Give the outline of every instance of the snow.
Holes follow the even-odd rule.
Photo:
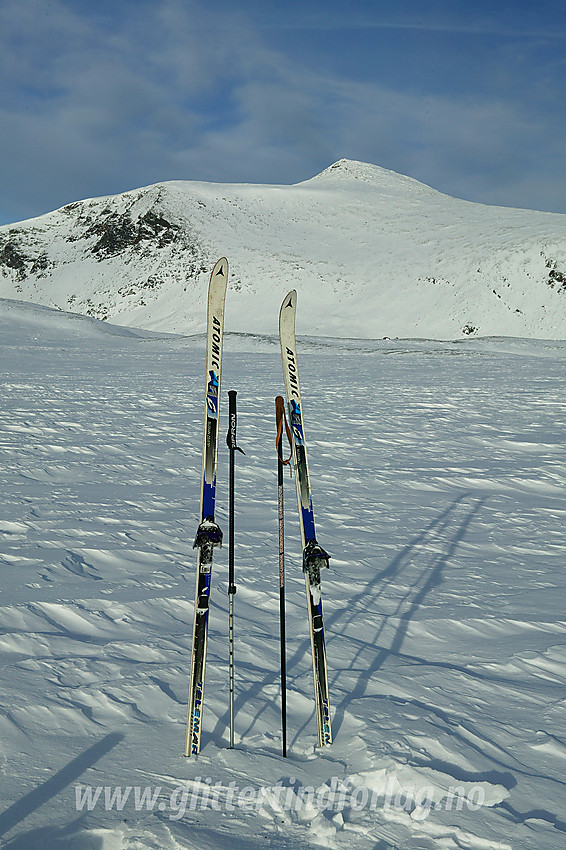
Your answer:
[[[296,323],[300,334],[376,339],[386,336],[452,339],[471,334],[554,339],[566,336],[566,219],[564,215],[487,206],[454,199],[412,179],[368,163],[340,160],[317,176],[294,186],[207,183],[187,181],[166,182],[109,197],[80,201],[30,221],[0,227],[0,295],[111,320],[119,325],[165,332],[198,333],[203,328],[205,295],[211,266],[222,255],[230,260],[229,290],[233,306],[226,317],[227,331],[273,335],[282,292],[297,289],[303,310]]]
[[[555,850],[564,847],[564,768],[566,763],[565,466],[565,341],[487,338],[439,341],[297,338],[318,538],[333,558],[322,576],[334,744],[318,749],[294,482],[285,482],[288,703],[288,759],[280,755],[279,602],[274,396],[282,392],[282,370],[277,338],[229,333],[225,338],[220,428],[227,427],[227,389],[238,389],[238,438],[247,455],[237,457],[235,638],[236,688],[236,747],[229,750],[227,547],[216,551],[213,571],[202,753],[198,758],[183,758],[195,574],[193,539],[197,523],[204,388],[204,338],[151,334],[27,304],[0,300],[0,342],[2,354],[0,580],[2,847],[54,850],[180,850],[184,848],[357,848]],[[227,449],[221,439],[217,520],[227,533]]]

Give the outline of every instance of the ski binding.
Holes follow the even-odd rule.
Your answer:
[[[192,548],[199,548],[208,546],[212,547],[217,546],[221,549],[222,543],[222,531],[212,517],[207,517],[199,524],[194,543]]]

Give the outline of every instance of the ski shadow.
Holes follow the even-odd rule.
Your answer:
[[[9,832],[22,821],[52,798],[57,796],[74,781],[78,780],[80,776],[123,740],[124,734],[115,732],[107,735],[75,758],[44,782],[28,793],[0,814],[0,837]],[[40,828],[13,838],[10,842],[2,845],[12,849],[31,850],[36,847],[50,850],[62,846],[61,841],[76,832],[81,827],[82,817],[61,829],[54,827]]]
[[[470,526],[486,501],[485,497],[474,497],[468,492],[459,496],[393,559],[386,569],[377,574],[350,602],[348,607],[349,613],[345,622],[338,610],[328,621],[329,626],[339,619],[341,634],[359,618],[360,606],[366,611],[376,610],[375,603],[382,597],[391,597],[399,579],[408,587],[399,597],[394,610],[380,616],[380,621],[374,633],[359,641],[359,646],[350,662],[350,669],[356,669],[358,662],[363,669],[355,684],[335,707],[333,728],[337,734],[344,720],[345,713],[351,704],[365,696],[372,678],[391,657],[399,654],[411,624],[429,594],[445,580],[445,571],[459,544],[463,541]],[[362,656],[367,655],[368,646],[378,646],[392,630],[393,634],[388,646],[383,646],[377,653],[369,666],[363,664]]]

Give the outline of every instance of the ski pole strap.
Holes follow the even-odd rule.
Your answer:
[[[276,412],[276,423],[277,429],[276,444],[276,448],[279,459],[283,465],[290,465],[291,463],[293,453],[292,450],[292,437],[285,412],[285,407],[283,398],[281,396],[277,396],[275,400]],[[283,429],[283,423],[284,425],[290,449],[290,454],[286,460],[281,456],[279,448]]]

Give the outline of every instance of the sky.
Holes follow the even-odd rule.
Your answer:
[[[74,200],[116,193],[166,180],[288,184],[306,180],[342,157],[369,162],[408,175],[450,195],[478,202],[566,213],[566,4],[561,0],[394,0],[279,0],[0,0],[0,224],[40,215]]]

